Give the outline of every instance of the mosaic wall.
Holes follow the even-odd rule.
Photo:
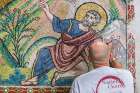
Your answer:
[[[79,30],[80,24],[87,15],[88,11],[93,11],[97,16],[95,17],[100,20],[94,25],[90,26],[93,32],[98,34],[107,44],[111,42],[113,55],[118,59],[118,62],[122,64],[124,69],[129,69],[133,74],[135,79],[135,40],[133,36],[133,31],[131,31],[131,23],[134,17],[134,8],[132,0],[45,0],[49,7],[50,12],[53,14],[53,19],[51,22],[46,15],[39,6],[39,0],[1,0],[0,5],[0,87],[0,93],[68,93],[70,87],[75,77],[76,77],[93,69],[91,62],[87,59],[89,55],[87,48],[82,48],[81,44],[88,45],[88,44],[82,41],[87,41],[90,39],[87,37],[81,38],[80,36],[84,34]],[[75,47],[70,47],[62,44],[61,40],[66,38],[65,42],[68,44],[73,44]],[[74,51],[76,50],[80,51],[78,55]],[[71,36],[68,39],[67,34]],[[79,32],[74,32],[78,30]]]

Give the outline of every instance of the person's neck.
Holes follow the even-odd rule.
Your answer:
[[[104,61],[99,61],[101,62],[94,61],[93,66],[95,69],[98,68],[105,67],[103,66],[109,67],[109,63]]]

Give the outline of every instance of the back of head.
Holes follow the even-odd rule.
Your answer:
[[[103,66],[109,66],[110,51],[109,48],[104,42],[100,41],[98,41],[94,42],[94,43],[90,45],[89,49],[90,51],[89,50],[90,55],[90,59],[93,63],[93,65],[95,68]]]

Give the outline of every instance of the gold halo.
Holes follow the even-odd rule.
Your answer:
[[[95,30],[99,30],[100,31],[105,28],[103,27],[107,24],[108,18],[107,14],[104,8],[98,4],[93,2],[88,2],[86,3],[85,3],[81,5],[78,7],[76,12],[75,15],[76,20],[81,21],[85,16],[88,11],[93,10],[99,13],[100,17],[101,17],[100,22],[96,25],[91,27]]]

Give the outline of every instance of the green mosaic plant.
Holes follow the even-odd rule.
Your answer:
[[[24,61],[25,57],[24,59],[25,55],[24,52],[22,52],[24,46],[28,41],[30,39],[35,35],[36,31],[35,29],[34,29],[30,26],[33,22],[38,20],[38,17],[33,16],[34,11],[33,13],[27,13],[26,11],[23,13],[22,14],[20,9],[14,9],[13,11],[9,10],[8,6],[2,13],[1,11],[2,18],[1,16],[0,23],[0,33],[3,34],[5,33],[5,37],[3,38],[0,37],[0,38],[2,42],[6,47],[5,47],[12,57],[13,58],[16,60],[16,66],[19,67],[26,67],[24,66],[28,63]],[[8,48],[8,46],[11,44],[12,51],[9,51]],[[6,55],[8,55],[7,53]]]
[[[113,21],[117,19],[119,19],[119,11],[115,4],[114,0],[110,0],[110,7],[109,12],[110,18],[110,22]]]

